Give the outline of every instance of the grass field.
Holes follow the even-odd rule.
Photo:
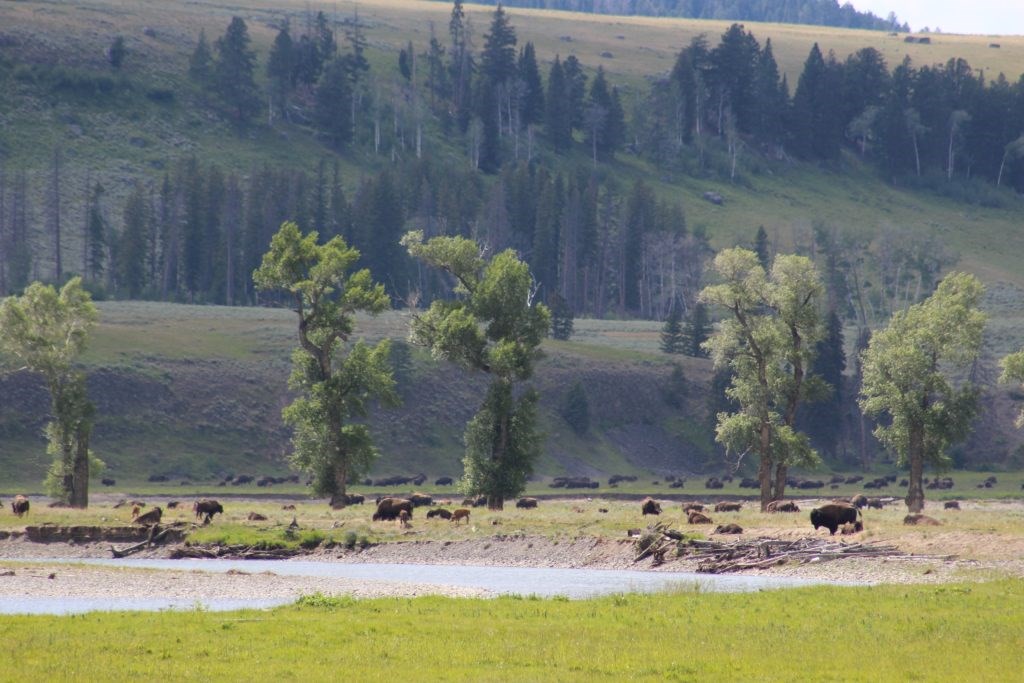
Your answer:
[[[358,600],[312,596],[293,606],[268,611],[92,614],[68,617],[12,616],[0,621],[0,655],[4,680],[95,680],[132,677],[183,680],[345,680],[518,681],[666,680],[939,681],[1016,681],[1024,639],[1024,582],[1001,582],[933,587],[807,588],[744,594],[707,594],[697,590],[655,595],[623,595],[584,601],[501,598],[491,600],[434,598]]]

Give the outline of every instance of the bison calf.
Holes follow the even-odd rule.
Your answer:
[[[904,519],[904,524],[907,525],[935,526],[940,526],[941,522],[938,520],[923,514],[908,514]]]
[[[800,510],[799,506],[794,502],[790,501],[771,501],[767,506],[766,511],[770,513],[789,512],[799,512]]]
[[[710,524],[714,521],[709,517],[700,512],[692,511],[688,514],[688,518],[687,520],[689,524]]]
[[[743,528],[734,523],[724,525],[719,525],[714,529],[713,533],[718,534],[743,534]]]
[[[535,498],[524,498],[517,499],[516,506],[517,508],[526,509],[532,509],[537,508],[538,504],[538,500]]]
[[[960,510],[960,506],[958,501],[946,501],[944,504],[944,509],[949,509]]]
[[[461,508],[454,511],[451,516],[451,522],[457,525],[459,524],[460,520],[466,520],[467,524],[468,524],[470,516],[470,509]]]
[[[155,506],[154,508],[143,514],[137,516],[132,520],[134,524],[147,525],[153,525],[158,524],[161,520],[162,514],[162,510],[159,506]]]
[[[720,502],[715,504],[714,509],[715,512],[737,512],[741,510],[742,504],[735,502]]]

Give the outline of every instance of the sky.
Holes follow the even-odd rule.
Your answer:
[[[1024,0],[851,0],[858,11],[869,11],[883,18],[891,11],[895,12],[900,21],[909,23],[914,32],[926,26],[933,30],[938,27],[945,33],[962,33],[1008,35],[1024,35]]]

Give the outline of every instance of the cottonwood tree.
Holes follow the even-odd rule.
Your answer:
[[[293,351],[289,388],[299,396],[283,410],[283,420],[293,428],[291,464],[313,476],[313,492],[330,498],[331,507],[345,506],[347,484],[365,474],[378,454],[366,425],[351,420],[366,417],[370,400],[377,399],[384,405],[395,405],[398,400],[389,356],[390,344],[386,339],[372,347],[359,340],[343,355],[342,348],[353,335],[357,311],[374,315],[389,309],[389,299],[382,284],[374,284],[367,269],[349,272],[361,257],[338,236],[321,245],[315,231],[303,236],[295,222],[285,222],[274,237],[260,267],[252,274],[256,288],[263,291],[283,291],[291,297],[298,319],[299,347]]]
[[[738,411],[717,413],[716,440],[741,458],[749,452],[758,455],[762,512],[770,501],[783,499],[789,465],[813,465],[819,460],[807,437],[793,427],[800,402],[820,392],[820,383],[808,373],[816,342],[822,337],[818,306],[823,287],[813,262],[802,256],[780,255],[775,258],[771,271],[766,273],[754,251],[741,248],[723,250],[715,258],[713,267],[722,282],[705,288],[700,294],[701,302],[722,306],[728,314],[705,344],[717,368],[729,367],[734,374],[725,395],[739,403]]]
[[[541,438],[536,429],[537,392],[529,388],[516,396],[515,383],[529,380],[550,324],[549,308],[535,301],[536,287],[527,265],[510,248],[488,259],[475,241],[461,237],[436,237],[424,243],[422,231],[408,232],[402,241],[413,257],[454,277],[456,300],[435,300],[426,312],[412,318],[412,340],[431,349],[434,355],[490,375],[493,379],[481,408],[466,426],[463,487],[466,493],[487,495],[489,509],[502,509],[505,499],[521,494],[540,451]]]
[[[1006,382],[1017,381],[1024,384],[1024,348],[1022,350],[1004,357],[1000,363],[1003,370],[1000,379],[1001,382]],[[1016,421],[1017,428],[1024,428],[1024,410],[1023,408]]]
[[[954,273],[944,278],[929,299],[894,314],[887,328],[875,332],[862,355],[861,409],[869,416],[887,416],[873,432],[885,446],[895,451],[900,463],[910,467],[909,484],[906,502],[910,512],[919,512],[924,508],[923,470],[926,463],[941,467],[950,465],[946,450],[966,436],[977,407],[978,389],[968,382],[954,382],[952,373],[969,367],[980,351],[986,315],[978,309],[984,289],[975,276],[965,273]]]
[[[48,451],[54,458],[47,475],[46,483],[48,494],[75,508],[87,508],[90,470],[97,470],[103,464],[90,455],[89,445],[95,410],[87,395],[85,373],[75,365],[99,316],[90,295],[82,286],[80,278],[76,277],[67,282],[58,292],[54,287],[36,282],[30,285],[21,296],[11,296],[0,302],[0,353],[11,359],[22,369],[42,374],[50,394],[52,418],[46,428]]]

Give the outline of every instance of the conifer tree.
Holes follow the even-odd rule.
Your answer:
[[[571,120],[571,127],[576,130],[584,130],[584,117],[586,94],[586,83],[588,79],[581,64],[575,55],[568,55],[563,64],[563,69],[566,85],[566,91],[569,107],[569,113]]]
[[[213,73],[213,57],[203,29],[201,29],[196,47],[191,56],[190,56],[188,72],[189,78],[204,88],[210,87],[212,83]]]
[[[581,382],[576,381],[566,395],[561,413],[563,417],[577,435],[582,435],[589,431],[590,423],[589,403],[585,389]]]
[[[685,327],[686,348],[684,354],[693,357],[705,357],[709,354],[704,347],[704,343],[710,335],[712,329],[706,305],[698,301],[692,308]]]
[[[664,353],[673,354],[681,354],[685,352],[686,340],[681,321],[681,316],[679,307],[673,306],[662,328],[660,347]]]
[[[535,54],[533,42],[527,42],[520,52],[517,65],[518,77],[522,83],[524,90],[520,101],[521,121],[524,126],[539,124],[545,119],[545,100],[543,86]]]
[[[552,338],[563,341],[571,338],[574,330],[574,316],[571,308],[563,297],[560,294],[556,293],[550,296],[549,306],[551,314],[551,334]]]
[[[254,80],[254,74],[256,57],[250,46],[251,40],[244,19],[234,16],[225,34],[215,42],[216,57],[213,70],[213,80],[217,93],[230,108],[237,122],[246,122],[259,108],[258,89]]]

